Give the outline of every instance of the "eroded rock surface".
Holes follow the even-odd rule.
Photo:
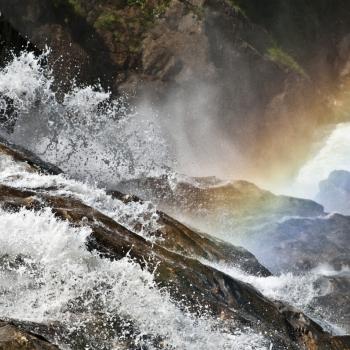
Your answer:
[[[153,201],[166,212],[189,221],[194,227],[203,228],[207,227],[210,231],[225,231],[225,226],[228,231],[237,235],[245,234],[245,230],[254,229],[254,226],[266,224],[293,216],[310,217],[324,216],[325,212],[322,206],[313,201],[285,196],[278,196],[268,191],[261,189],[252,183],[245,181],[224,182],[214,178],[192,178],[176,180],[165,176],[158,178],[147,178],[120,182],[117,187],[122,191],[136,194],[142,198]]]
[[[60,349],[57,346],[50,343],[47,340],[40,336],[24,331],[8,322],[0,321],[0,349],[3,350],[56,350]]]
[[[153,178],[121,183],[120,188],[127,192],[133,192],[156,202],[161,208],[196,227],[208,229],[210,233],[230,242],[240,242],[257,256],[262,263],[276,273],[290,272],[303,275],[309,273],[319,275],[317,286],[320,290],[320,295],[315,298],[312,303],[314,310],[321,307],[329,316],[329,320],[341,327],[345,332],[349,332],[349,320],[348,295],[350,256],[349,244],[350,234],[350,218],[339,214],[327,215],[319,204],[312,201],[282,196],[276,196],[249,183],[242,181],[226,184],[212,178],[187,180],[187,182],[173,183],[166,178],[158,179]]]
[[[256,258],[244,248],[235,246],[221,240],[213,238],[206,234],[189,228],[163,212],[158,211],[160,228],[158,234],[161,239],[158,243],[168,249],[190,257],[201,258],[211,261],[229,264],[232,264],[253,275],[260,276],[269,276],[270,272],[258,262]],[[125,195],[117,191],[109,191],[112,196],[125,202],[136,201],[142,201],[134,195]]]

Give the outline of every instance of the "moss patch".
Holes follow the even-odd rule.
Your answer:
[[[110,30],[108,31],[114,30],[119,21],[118,20],[118,15],[111,11],[107,11],[109,12],[102,13],[96,20],[94,24],[94,26],[96,29],[105,30]]]
[[[301,75],[306,78],[308,77],[305,71],[304,70],[293,57],[286,52],[278,46],[274,46],[267,49],[267,56],[273,61],[280,65]]]
[[[235,1],[237,0],[226,0],[229,5],[234,9],[236,13],[240,14],[245,17],[247,18],[246,12],[242,9],[242,7]]]
[[[95,18],[92,22],[93,27],[97,30],[106,41],[111,49],[115,54],[121,64],[128,62],[132,65],[137,61],[142,50],[142,42],[145,35],[154,24],[159,17],[164,14],[170,4],[170,0],[126,0],[118,2],[118,5],[110,5],[102,6],[95,10]]]
[[[68,0],[68,4],[71,6],[75,13],[76,13],[82,16],[84,15],[84,11],[79,1],[80,0]]]
[[[85,15],[84,9],[83,8],[79,0],[52,0],[53,5],[56,7],[63,7],[71,9],[74,13],[82,17]]]

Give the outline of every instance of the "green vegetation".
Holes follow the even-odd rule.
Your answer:
[[[274,46],[267,49],[267,56],[273,61],[291,70],[296,72],[306,78],[308,77],[306,73],[302,67],[298,64],[294,58],[278,46]]]
[[[73,8],[74,12],[75,12],[80,15],[82,16],[84,15],[84,11],[79,1],[80,0],[68,0],[69,5]]]
[[[128,7],[129,6],[134,7],[138,7],[141,11],[140,21],[143,17],[144,19],[149,22],[153,22],[155,18],[163,14],[169,6],[170,0],[160,0],[156,2],[154,2],[147,0],[127,0]]]
[[[94,26],[96,29],[105,30],[113,30],[118,23],[119,22],[119,18],[116,14],[111,11],[107,11],[109,12],[103,12],[97,19],[94,24]]]
[[[97,16],[93,23],[94,28],[102,32],[108,32],[112,33],[112,40],[115,42],[111,44],[116,46],[119,51],[117,52],[123,52],[120,57],[129,54],[135,59],[142,50],[142,41],[145,34],[154,24],[157,18],[163,14],[169,6],[170,0],[126,0],[120,2],[118,6],[108,6],[98,9]]]
[[[61,6],[65,7],[69,7],[75,13],[80,16],[84,16],[84,10],[79,0],[52,0],[53,5],[56,7],[61,7]]]
[[[227,1],[229,4],[235,11],[236,12],[240,14],[245,17],[247,17],[246,13],[245,12],[242,8],[236,1],[237,0],[227,0]]]
[[[168,7],[170,2],[169,0],[162,2],[155,7],[152,12],[153,18],[156,18],[164,14]]]

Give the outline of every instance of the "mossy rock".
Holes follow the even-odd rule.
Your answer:
[[[289,54],[281,48],[277,46],[274,46],[267,49],[267,54],[268,58],[285,68],[289,70],[293,71],[302,76],[305,78],[309,78],[308,77],[305,71],[297,61]]]

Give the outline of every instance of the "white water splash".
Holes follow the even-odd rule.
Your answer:
[[[86,345],[85,349],[117,349],[117,345],[127,334],[113,334],[113,325],[116,315],[120,316],[125,322],[124,326],[131,324],[136,328],[138,336],[133,340],[140,345],[148,345],[152,350],[152,343],[145,335],[162,338],[164,348],[186,349],[262,349],[262,338],[253,334],[230,334],[222,330],[215,330],[215,322],[205,317],[196,318],[181,311],[172,303],[168,294],[158,289],[151,274],[126,258],[112,262],[86,250],[85,241],[90,232],[89,228],[71,228],[67,222],[57,220],[48,208],[40,212],[22,210],[17,213],[0,212],[0,257],[2,261],[0,271],[0,313],[2,317],[16,318],[22,320],[38,322],[59,322],[69,328],[69,334],[76,333],[85,339]],[[104,325],[96,333],[91,330],[99,323],[99,316]],[[90,332],[90,336],[83,335]]]
[[[265,347],[262,337],[251,332],[231,334],[207,317],[197,318],[180,310],[170,299],[166,291],[160,291],[154,283],[153,276],[128,259],[112,262],[103,260],[86,250],[84,244],[89,232],[88,228],[74,229],[64,222],[57,221],[48,209],[38,213],[23,210],[17,213],[0,212],[1,229],[0,234],[0,255],[4,262],[0,278],[0,286],[4,298],[0,301],[1,313],[6,316],[39,322],[58,321],[69,327],[69,333],[88,334],[86,349],[117,349],[125,334],[112,334],[116,314],[122,317],[125,333],[129,324],[137,329],[135,341],[138,345],[145,345],[152,349],[152,339],[161,338],[165,348],[186,349],[261,349]],[[75,88],[58,100],[52,89],[51,71],[41,68],[40,59],[29,53],[23,53],[0,72],[0,94],[11,100],[18,119],[12,140],[31,149],[45,158],[59,165],[77,178],[98,179],[98,183],[109,184],[130,177],[155,176],[167,171],[169,160],[166,145],[156,124],[152,111],[130,112],[121,101],[110,101],[110,95],[97,87]],[[157,217],[155,209],[150,203],[135,203],[125,204],[107,195],[105,191],[96,186],[72,180],[62,175],[51,176],[28,172],[28,164],[14,162],[8,157],[0,157],[0,182],[12,186],[22,188],[49,189],[52,194],[74,196],[146,238],[152,240],[152,234],[157,228]],[[240,271],[240,280],[249,280],[268,295],[284,300],[282,296],[294,291],[293,301],[303,289],[297,290],[303,280],[295,281],[295,288],[287,289],[287,279],[270,278],[269,283],[275,288],[266,288],[266,280],[257,281],[253,276],[243,276]],[[104,327],[100,334],[89,333],[101,319]],[[1,99],[2,109],[7,107],[7,99]],[[143,222],[141,230],[135,228],[135,222]]]
[[[152,274],[127,258],[116,261],[101,259],[97,253],[89,252],[84,245],[91,232],[89,227],[75,228],[55,217],[49,207],[39,212],[30,211],[23,209],[17,213],[11,213],[0,210],[0,293],[2,297],[0,301],[0,316],[9,318],[41,323],[58,323],[64,330],[55,340],[66,349],[105,350],[118,349],[125,345],[131,331],[133,345],[146,349],[156,349],[155,341],[161,341],[164,349],[194,350],[199,349],[213,349],[256,350],[265,349],[266,343],[262,336],[255,334],[248,328],[243,334],[240,330],[234,333],[222,327],[204,312],[199,317],[182,310],[173,302],[166,289],[158,289]],[[45,192],[49,189],[51,195],[72,196],[97,209],[133,230],[134,222],[143,222],[143,229],[136,232],[146,238],[152,240],[152,232],[158,227],[155,209],[150,203],[133,203],[125,204],[107,195],[104,190],[70,179],[63,175],[45,175],[34,172],[27,163],[16,161],[10,156],[1,154],[0,159],[0,184],[25,189],[34,189]]]
[[[0,182],[9,186],[17,188],[30,189],[50,189],[51,195],[60,195],[74,197],[80,200],[87,205],[95,208],[124,226],[148,240],[153,241],[157,238],[152,234],[159,228],[157,211],[155,206],[149,202],[132,202],[125,204],[121,201],[113,198],[109,195],[103,189],[74,180],[67,178],[64,174],[56,175],[46,175],[29,171],[29,166],[25,163],[13,160],[10,156],[0,155]]]
[[[349,271],[346,266],[340,271],[336,271],[328,265],[320,265],[309,272],[303,274],[283,273],[276,275],[265,277],[259,277],[247,274],[235,266],[219,263],[210,262],[206,260],[202,260],[203,263],[225,273],[234,278],[250,284],[258,290],[265,296],[273,300],[282,301],[301,310],[320,324],[327,330],[334,334],[346,334],[346,331],[330,320],[330,314],[326,314],[324,310],[315,303],[315,299],[320,296],[326,295],[331,292],[330,287],[321,287],[318,282],[320,277],[336,275]]]
[[[236,267],[223,264],[208,262],[207,260],[202,262],[213,267],[235,278],[243,281],[252,285],[268,298],[284,301],[294,306],[305,310],[314,298],[320,294],[314,284],[317,279],[317,274],[294,275],[291,273],[287,273],[274,276],[264,277],[259,277],[247,274]]]
[[[15,143],[26,147],[46,160],[54,163],[76,178],[95,180],[104,185],[116,183],[123,179],[164,174],[172,163],[167,146],[156,120],[156,114],[149,108],[130,109],[123,98],[112,99],[110,93],[97,86],[74,87],[71,91],[58,98],[53,88],[52,72],[42,64],[49,52],[37,58],[33,53],[25,52],[14,58],[4,69],[0,70],[0,111],[10,111],[16,123],[13,133],[7,136]]]

